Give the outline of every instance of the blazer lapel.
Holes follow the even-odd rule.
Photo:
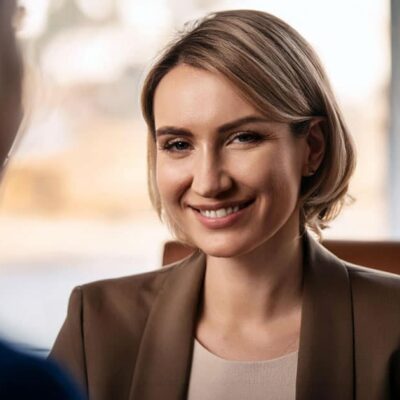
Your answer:
[[[304,285],[301,328],[297,377],[296,400],[320,399],[329,400],[345,400],[354,398],[354,362],[352,305],[350,279],[343,262],[315,241],[307,234],[305,238],[304,269]]]
[[[130,400],[182,400],[186,398],[186,393],[190,372],[192,354],[193,340],[197,310],[204,279],[205,269],[205,257],[201,252],[197,252],[170,271],[165,271],[168,275],[151,311],[144,331],[136,364],[130,396]]]
[[[351,289],[347,270],[341,261],[309,236],[305,234],[304,259],[304,286],[298,367],[297,371],[296,400],[325,399],[323,400],[353,400],[354,382],[354,358]],[[168,275],[152,308],[144,332],[135,368],[129,400],[185,400],[189,380],[196,315],[203,284],[205,271],[205,255],[197,252],[170,271],[165,271]]]

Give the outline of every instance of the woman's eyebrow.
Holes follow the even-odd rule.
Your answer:
[[[174,135],[179,136],[190,137],[194,135],[188,130],[183,128],[179,128],[171,126],[166,126],[164,127],[158,128],[155,133],[157,138],[158,137],[166,135]]]
[[[242,117],[226,123],[217,128],[217,132],[221,134],[225,133],[246,124],[253,123],[270,123],[271,121],[270,119],[260,116],[249,115],[251,116]],[[164,126],[166,127],[161,127],[156,130],[156,136],[158,137],[166,135],[174,135],[190,137],[194,135],[189,130],[184,128],[180,128],[172,126]]]
[[[220,133],[224,133],[228,131],[230,131],[239,127],[246,124],[253,123],[269,123],[272,121],[271,120],[265,117],[259,116],[249,115],[251,116],[242,117],[233,121],[224,124],[218,128],[218,132]]]

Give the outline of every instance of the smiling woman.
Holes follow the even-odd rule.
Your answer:
[[[349,179],[354,169],[355,158],[352,142],[324,71],[317,56],[305,40],[291,27],[282,25],[277,19],[264,13],[243,11],[241,20],[233,17],[229,22],[224,20],[224,26],[213,26],[218,18],[204,20],[186,36],[180,38],[170,47],[148,75],[143,92],[142,103],[145,118],[150,130],[154,133],[155,125],[153,97],[160,81],[174,66],[181,64],[208,71],[219,72],[235,86],[233,90],[263,115],[273,121],[288,123],[295,134],[300,135],[307,133],[310,124],[319,121],[326,145],[326,151],[322,165],[313,178],[303,183],[302,202],[302,222],[317,231],[338,214],[344,201]],[[157,209],[161,210],[155,180],[150,179],[153,201]],[[149,150],[151,168],[156,164],[151,141]],[[187,94],[186,100],[190,101],[191,96]],[[228,16],[230,11],[222,14]],[[288,43],[288,36],[292,41]]]
[[[400,394],[400,278],[347,264],[323,248],[310,234],[310,229],[318,234],[339,212],[344,202],[355,161],[352,142],[322,66],[308,43],[292,28],[272,15],[256,11],[240,10],[212,14],[190,26],[162,54],[148,74],[142,91],[142,108],[149,130],[149,186],[154,207],[179,239],[198,249],[193,255],[167,268],[146,274],[94,283],[75,289],[71,297],[68,315],[51,355],[68,366],[87,389],[89,398],[172,399],[206,400],[211,399],[391,399]]]
[[[154,108],[157,143],[156,186],[160,194],[161,203],[171,225],[182,234],[191,245],[201,249],[207,254],[219,257],[230,257],[251,251],[269,239],[276,238],[282,242],[282,235],[289,235],[293,240],[299,233],[299,197],[301,178],[318,168],[323,154],[324,140],[322,132],[316,122],[306,135],[293,135],[288,123],[275,122],[265,117],[250,103],[240,95],[234,85],[222,75],[182,64],[170,71],[161,81],[155,93]]]

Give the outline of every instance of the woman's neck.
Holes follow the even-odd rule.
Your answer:
[[[249,325],[266,326],[275,320],[289,314],[294,310],[298,310],[301,304],[302,280],[302,241],[299,235],[293,235],[288,239],[284,240],[272,238],[251,252],[237,257],[223,258],[207,257],[207,262],[201,318],[232,329],[241,325]]]

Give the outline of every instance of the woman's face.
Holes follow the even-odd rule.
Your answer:
[[[240,95],[237,89],[228,80],[218,73],[210,72],[185,65],[179,65],[166,74],[157,87],[154,100],[154,109],[156,132],[156,180],[163,207],[173,224],[187,236],[192,243],[209,255],[220,257],[231,257],[245,254],[276,239],[281,240],[292,238],[299,234],[299,215],[298,202],[301,178],[306,172],[309,150],[306,139],[296,137],[290,132],[289,125],[270,121]]]

